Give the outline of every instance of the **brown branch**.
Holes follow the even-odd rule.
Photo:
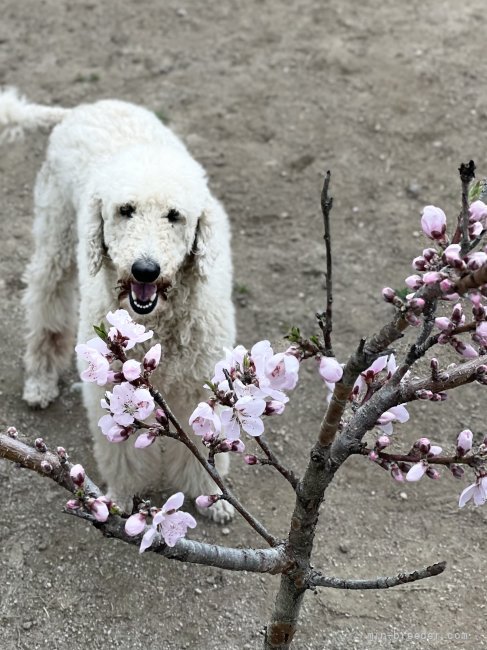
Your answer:
[[[326,290],[326,308],[324,312],[317,314],[318,323],[323,334],[324,340],[325,353],[330,356],[334,356],[331,342],[332,326],[333,283],[332,274],[332,261],[331,238],[330,221],[329,217],[333,204],[333,198],[328,196],[328,190],[331,177],[331,172],[327,170],[324,181],[321,196],[321,207],[324,224],[324,237],[326,253],[326,270],[325,274]]]
[[[158,535],[149,549],[150,551],[178,561],[209,565],[228,570],[268,573],[280,573],[293,565],[284,543],[267,549],[229,548],[185,539],[181,539],[173,548],[168,547]],[[80,489],[72,481],[69,474],[72,464],[61,460],[58,455],[49,451],[41,452],[19,440],[0,433],[0,457],[19,464],[21,467],[32,470],[54,481],[73,495]],[[65,509],[65,512],[88,521],[98,529],[107,537],[116,538],[128,544],[140,546],[141,535],[133,537],[127,535],[124,528],[126,520],[116,514],[111,514],[106,522],[99,522],[88,512],[80,508],[76,510]],[[86,475],[83,487],[85,494],[97,498],[104,494]],[[47,472],[44,468],[47,461],[52,469]]]
[[[268,460],[267,460],[266,464],[273,466],[291,485],[295,491],[298,484],[298,479],[293,471],[284,466],[278,458],[270,448],[263,436],[258,436],[254,438],[257,443],[265,454]]]
[[[372,579],[344,579],[316,574],[311,577],[309,584],[311,588],[316,587],[327,587],[331,588],[352,590],[365,589],[384,589],[394,587],[439,575],[445,570],[447,562],[443,561],[424,568],[408,573],[401,573],[396,576],[388,577],[379,577]]]
[[[403,462],[415,464],[419,462],[423,459],[427,461],[428,464],[436,464],[445,466],[463,464],[474,467],[479,463],[478,459],[472,455],[459,457],[455,456],[430,456],[405,454],[396,454],[363,447],[353,452],[367,457],[370,452],[375,451],[381,459],[393,462]]]

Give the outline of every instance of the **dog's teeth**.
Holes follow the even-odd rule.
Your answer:
[[[155,292],[154,292],[150,298],[150,300],[152,303],[155,299],[157,295],[157,291]]]

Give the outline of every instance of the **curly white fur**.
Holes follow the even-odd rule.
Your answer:
[[[77,284],[80,296],[78,339],[81,343],[92,337],[92,326],[104,319],[108,311],[122,307],[131,312],[127,292],[119,294],[118,284],[132,281],[132,265],[136,259],[151,259],[160,266],[162,279],[171,285],[165,300],[162,294],[153,313],[133,317],[155,331],[155,338],[163,344],[164,357],[153,380],[162,387],[177,416],[186,424],[192,409],[201,398],[201,387],[224,348],[233,346],[235,330],[231,291],[232,276],[229,223],[223,208],[210,193],[204,170],[190,155],[180,140],[147,109],[120,101],[105,100],[68,109],[30,104],[12,88],[0,93],[0,126],[17,135],[25,129],[55,126],[50,137],[46,159],[38,175],[35,190],[35,251],[25,275],[27,286],[24,300],[28,328],[24,398],[30,405],[44,408],[58,396],[58,376],[70,363],[77,326]],[[129,505],[132,495],[165,485],[181,490],[190,497],[216,492],[215,485],[184,446],[169,440],[142,450],[133,449],[133,443],[110,444],[96,426],[101,413],[100,400],[105,390],[93,384],[83,384],[83,396],[94,441],[95,456],[110,493],[123,508]],[[220,522],[232,517],[232,508],[221,500],[206,512]],[[135,211],[131,219],[122,216],[118,209],[125,204],[133,204]],[[229,469],[227,455],[216,456],[222,475]],[[179,211],[180,219],[174,224],[166,217],[170,209]]]

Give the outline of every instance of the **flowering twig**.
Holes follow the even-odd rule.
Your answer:
[[[268,542],[270,546],[276,546],[280,543],[278,539],[269,533],[266,529],[240,502],[227,487],[215,466],[210,463],[200,452],[198,448],[182,427],[178,420],[170,409],[166,401],[160,392],[151,385],[149,385],[149,389],[155,401],[162,409],[165,413],[168,419],[174,426],[178,435],[178,439],[187,447],[211,477],[222,493],[222,498],[229,502],[259,535]]]

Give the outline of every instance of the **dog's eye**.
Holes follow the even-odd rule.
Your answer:
[[[178,221],[180,221],[181,217],[180,213],[175,209],[171,209],[167,214],[167,218],[170,223],[174,223]]]
[[[119,207],[119,214],[124,217],[129,218],[133,217],[132,216],[135,211],[135,206],[131,204],[124,204]]]

